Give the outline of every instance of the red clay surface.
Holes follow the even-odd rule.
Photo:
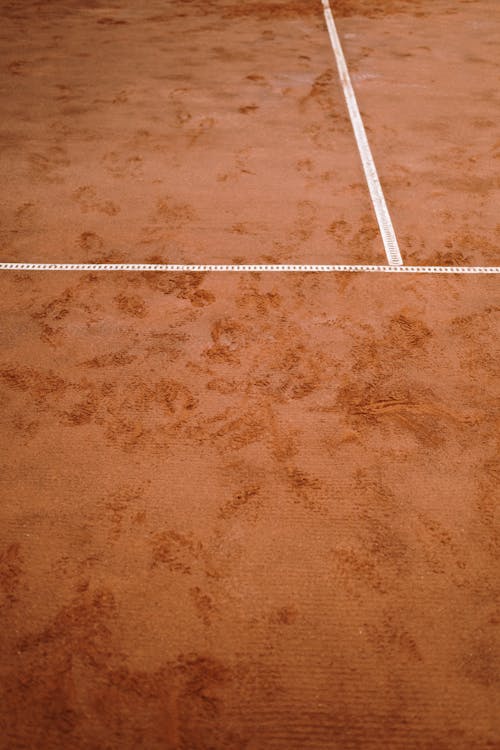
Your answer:
[[[0,213],[0,254],[4,261],[72,262],[164,260],[177,263],[266,262],[385,263],[385,258],[351,130],[319,1],[236,3],[232,0],[103,4],[73,1],[44,4],[5,3],[1,42],[3,112],[0,135],[2,173],[8,176]],[[500,34],[500,14],[496,0],[431,2],[339,2],[333,6],[404,258],[416,264],[497,265],[499,261],[498,103],[496,51]]]
[[[10,176],[3,211],[2,259],[48,261],[142,261],[161,258],[174,263],[263,262],[385,262],[384,256],[319,4],[269,4],[271,13],[233,2],[170,2],[156,0],[104,8],[98,3],[52,3],[35,7],[15,6],[7,16],[2,43],[4,64],[10,75],[4,77],[3,169]]]
[[[500,6],[497,0],[479,0],[464,2],[433,1],[412,3],[415,13],[374,15],[339,20],[339,26],[356,91],[405,261],[409,263],[436,265],[500,265],[500,227],[498,209],[500,202],[500,96],[498,82],[500,75]]]
[[[101,750],[359,749],[491,750],[498,747],[499,624],[498,443],[498,282],[496,277],[412,277],[296,274],[126,275],[41,274],[1,276],[2,496],[2,658],[1,747]]]
[[[324,274],[11,273],[0,274],[0,748],[11,750],[496,750],[500,745],[499,536],[499,277]],[[8,177],[3,203],[2,261],[211,261],[384,262],[317,2],[207,2],[5,4],[1,55],[10,73],[3,80],[3,168]],[[494,244],[495,230],[490,187],[469,214],[457,208],[477,198],[473,183],[458,183],[458,164],[440,162],[435,154],[452,152],[450,129],[436,140],[416,125],[447,117],[453,96],[447,72],[447,102],[410,86],[415,75],[428,86],[429,62],[403,56],[408,28],[423,38],[425,23],[437,41],[459,55],[458,33],[484,51],[455,97],[487,89],[496,9],[490,2],[364,2],[337,4],[340,29],[397,229],[413,262],[499,262],[493,246],[466,243],[466,230]],[[492,102],[476,98],[462,118],[464,158],[483,148],[477,162],[483,188],[494,178],[487,156],[496,125],[474,127],[471,116],[492,117]],[[474,18],[488,23],[480,34],[466,34]],[[399,96],[401,130],[392,114]],[[453,218],[440,220],[447,205]]]

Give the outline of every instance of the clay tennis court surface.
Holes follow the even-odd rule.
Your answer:
[[[1,397],[1,659],[0,746],[8,750],[494,750],[499,747],[499,484],[498,275],[357,273],[136,273],[1,271],[0,275]],[[3,178],[0,244],[2,262],[355,263],[386,263],[319,2],[235,0],[115,2],[55,0],[49,3],[2,3],[0,156]],[[405,264],[499,266],[499,6],[494,0],[341,0],[331,5]]]

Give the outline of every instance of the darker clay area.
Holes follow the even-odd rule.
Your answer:
[[[498,745],[498,642],[498,283],[495,277],[423,277],[293,274],[11,274],[1,277],[2,550],[0,560],[2,603],[2,748],[210,750],[408,748],[490,750]]]

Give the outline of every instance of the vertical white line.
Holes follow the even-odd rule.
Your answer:
[[[329,0],[322,0],[326,23],[351,121],[372,201],[378,222],[388,261],[390,265],[402,265],[403,262],[395,233],[366,134],[349,74],[345,58],[330,7]]]

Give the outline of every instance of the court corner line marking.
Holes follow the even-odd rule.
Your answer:
[[[342,47],[333,16],[329,0],[322,0],[323,10],[328,31],[343,91],[362,164],[378,223],[389,265],[402,265],[403,261],[395,232],[389,212],[359,109]]]

